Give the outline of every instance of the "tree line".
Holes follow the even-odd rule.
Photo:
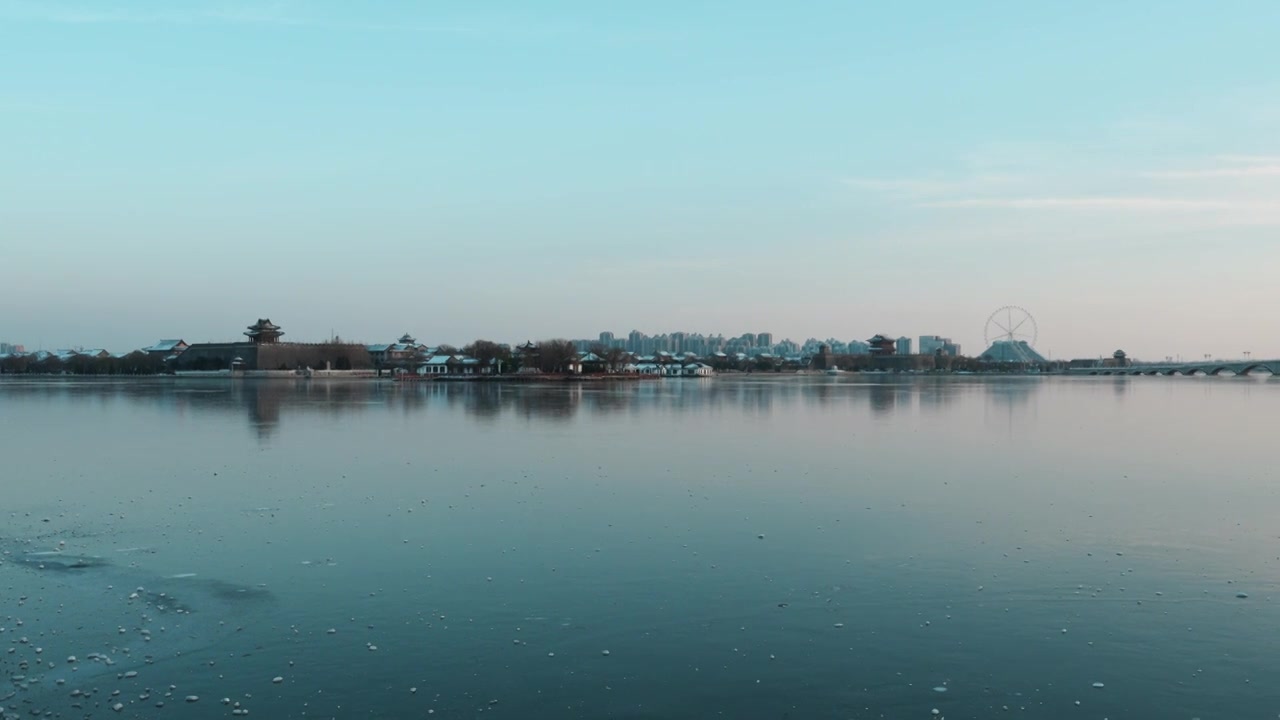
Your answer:
[[[122,357],[109,356],[105,357],[96,357],[77,355],[63,359],[53,355],[38,358],[34,355],[17,355],[0,358],[0,374],[64,374],[87,375],[149,375],[163,373],[166,368],[163,359],[141,351],[136,351]]]

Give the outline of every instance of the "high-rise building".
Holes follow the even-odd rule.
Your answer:
[[[611,332],[606,331],[599,334],[599,343],[606,347],[613,347],[615,343],[615,335]]]
[[[950,339],[935,335],[925,335],[919,337],[919,342],[918,353],[924,355],[934,355],[948,343],[950,343]]]
[[[912,339],[904,336],[897,339],[896,344],[896,348],[897,354],[904,355],[912,355]]]
[[[772,347],[773,343],[773,333],[765,332],[756,334],[755,341],[756,346],[761,347]]]

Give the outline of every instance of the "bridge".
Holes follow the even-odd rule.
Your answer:
[[[1065,372],[1072,375],[1162,375],[1169,376],[1178,375],[1187,376],[1200,375],[1215,376],[1225,374],[1243,375],[1268,373],[1272,375],[1280,376],[1280,359],[1272,360],[1207,360],[1192,362],[1141,363],[1136,362],[1126,366],[1077,368],[1070,368]]]

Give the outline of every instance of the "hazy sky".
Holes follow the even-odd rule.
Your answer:
[[[1094,356],[1122,347],[1138,357],[1280,355],[1280,62],[1280,2],[754,2],[172,2],[0,0],[0,339],[49,348],[82,345],[124,350],[170,336],[195,341],[232,338],[257,317],[271,317],[293,338],[387,341],[408,330],[427,342],[593,336],[601,330],[772,331],[778,337],[949,334],[970,353],[981,352],[984,319],[996,306],[1022,304],[1037,317],[1040,350],[1055,357]]]

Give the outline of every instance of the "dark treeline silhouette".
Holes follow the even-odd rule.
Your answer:
[[[136,351],[122,357],[92,357],[84,355],[77,355],[64,359],[51,355],[43,357],[32,355],[11,356],[0,359],[0,374],[64,374],[87,375],[151,375],[165,372],[165,365],[163,359],[141,351]]]

